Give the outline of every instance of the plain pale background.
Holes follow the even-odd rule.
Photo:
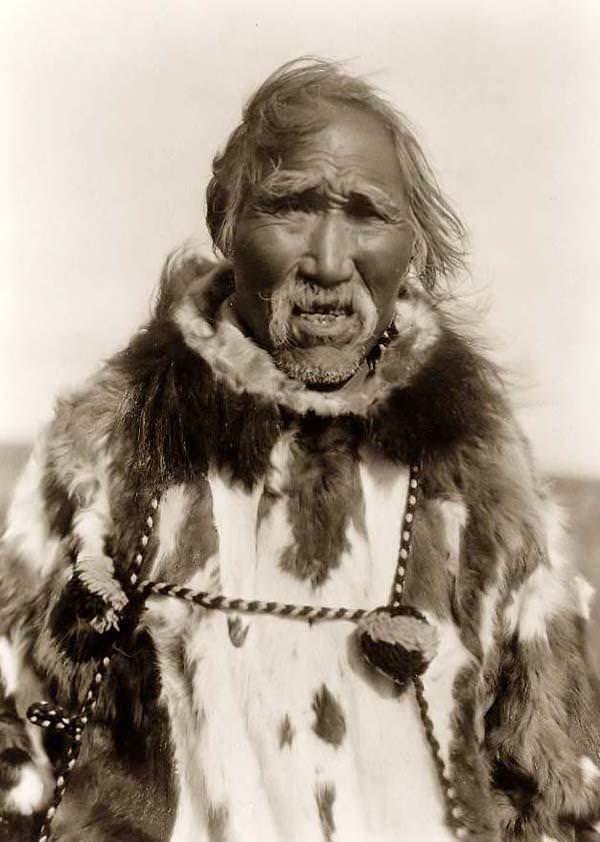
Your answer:
[[[163,259],[170,250],[191,236],[210,246],[203,224],[205,187],[212,157],[239,119],[241,105],[263,78],[280,63],[307,52],[348,61],[348,66],[384,90],[411,121],[430,156],[440,181],[469,227],[474,299],[488,301],[487,329],[497,356],[514,370],[521,416],[544,469],[584,475],[600,475],[599,387],[600,239],[600,6],[597,0],[529,0],[522,2],[474,0],[322,0],[238,2],[222,0],[12,1],[0,9],[0,441],[28,441],[50,412],[56,391],[77,383],[126,340],[132,329],[146,318]]]

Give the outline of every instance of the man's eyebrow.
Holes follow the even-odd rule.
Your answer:
[[[407,216],[406,208],[401,206],[384,190],[362,179],[348,178],[342,180],[335,188],[319,173],[308,170],[289,170],[277,169],[271,173],[253,189],[250,201],[253,206],[267,208],[281,200],[304,195],[308,198],[311,193],[313,198],[319,195],[335,204],[359,206],[370,206],[387,221],[396,222],[406,220]]]
[[[306,170],[292,170],[276,169],[262,180],[255,188],[253,195],[258,196],[271,196],[277,198],[281,198],[290,195],[296,195],[317,188],[322,180],[320,175]]]

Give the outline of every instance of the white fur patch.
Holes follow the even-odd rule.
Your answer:
[[[188,515],[190,506],[190,494],[187,486],[183,484],[178,484],[169,487],[163,494],[160,501],[158,512],[158,524],[156,532],[158,539],[158,547],[149,576],[154,577],[159,569],[164,558],[171,556],[175,550],[179,533]]]
[[[264,485],[260,481],[251,492],[246,491],[240,483],[231,483],[222,475],[216,472],[210,472],[209,477],[213,506],[213,517],[219,540],[219,559],[223,592],[249,599],[252,588],[253,573],[256,563],[256,529],[258,508]]]
[[[557,570],[561,570],[569,566],[569,558],[568,549],[566,545],[566,514],[563,508],[557,504],[555,500],[549,498],[544,501],[543,510],[543,515],[547,545],[547,552],[549,561],[552,568]]]
[[[392,685],[371,672],[357,655],[351,636],[355,626],[348,622],[305,622],[269,616],[242,616],[249,629],[242,647],[232,646],[224,613],[195,611],[176,618],[156,636],[163,677],[163,692],[169,706],[180,781],[180,797],[172,842],[206,841],[209,807],[227,810],[226,838],[232,842],[244,842],[250,834],[263,842],[305,842],[324,839],[315,796],[318,786],[333,786],[334,839],[396,842],[399,826],[407,839],[427,838],[428,842],[450,842],[454,837],[444,822],[444,808],[434,766],[411,691],[398,700]],[[216,473],[208,475],[213,498],[213,515],[219,538],[218,560],[223,592],[233,596],[323,605],[376,606],[389,601],[396,563],[408,475],[406,466],[394,467],[364,453],[360,476],[365,496],[366,537],[350,523],[346,535],[350,548],[319,590],[280,568],[281,551],[293,540],[284,489],[289,459],[289,441],[283,438],[274,449],[265,485],[275,493],[257,531],[257,514],[263,485],[249,492]],[[315,733],[315,695],[324,685],[338,704],[344,719],[344,734],[338,745]],[[170,662],[168,641],[180,636],[190,670],[187,686],[179,670],[181,662]],[[287,717],[291,727],[291,743],[281,744],[281,725]],[[192,586],[202,587],[207,573],[203,569],[191,579]]]
[[[523,641],[547,640],[547,632],[546,625],[549,620],[571,604],[570,591],[555,570],[540,564],[530,575],[513,596],[506,613],[509,633],[517,632],[519,639]]]
[[[226,304],[222,306],[217,327],[213,328],[203,317],[190,299],[185,299],[174,312],[174,320],[180,328],[187,344],[210,365],[214,373],[238,393],[244,392],[265,396],[302,414],[312,410],[325,416],[349,413],[364,415],[376,403],[384,399],[397,382],[389,382],[385,376],[387,363],[379,366],[374,376],[364,380],[360,389],[345,390],[323,393],[307,388],[303,383],[288,377],[278,369],[269,353],[243,334],[231,310]],[[421,297],[397,302],[396,308],[396,322],[402,338],[415,336],[410,353],[418,357],[424,354],[438,339],[440,330],[435,312]],[[386,351],[393,367],[393,341]],[[362,366],[366,373],[366,362]],[[401,353],[406,356],[406,348]]]
[[[365,508],[365,522],[371,558],[371,567],[368,573],[370,589],[376,600],[373,606],[387,604],[390,600],[392,584],[402,526],[402,520],[408,492],[408,466],[395,466],[383,458],[378,452],[370,448],[362,448],[359,469]]]
[[[597,781],[600,776],[600,769],[589,756],[584,755],[580,757],[579,763],[582,774],[584,784],[589,785]]]
[[[46,438],[42,435],[36,443],[27,463],[16,485],[6,519],[7,526],[4,535],[5,542],[32,573],[43,578],[53,567],[59,543],[59,539],[49,535],[42,489],[46,458]]]
[[[6,696],[12,695],[16,692],[18,685],[18,679],[21,663],[20,654],[18,650],[8,637],[4,636],[0,638],[0,671]]]
[[[447,550],[448,554],[447,561],[448,570],[454,575],[458,573],[462,535],[468,519],[466,506],[462,500],[458,499],[450,499],[446,500],[437,500],[436,502],[441,514],[444,526]]]
[[[41,808],[44,803],[46,791],[46,781],[33,764],[25,763],[19,771],[19,782],[8,792],[6,804],[8,810],[24,815],[28,815]]]
[[[595,596],[596,590],[583,575],[575,575],[574,580],[575,588],[580,616],[589,621],[591,616],[591,608]]]
[[[395,325],[401,334],[414,334],[415,342],[411,350],[414,355],[421,356],[436,343],[440,335],[439,321],[429,302],[420,293],[415,292],[411,297],[397,300],[395,307]]]

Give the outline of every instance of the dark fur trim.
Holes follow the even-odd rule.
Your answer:
[[[208,830],[209,842],[226,842],[227,838],[227,833],[228,811],[227,807],[223,805],[209,805],[207,811],[208,817],[207,828]]]
[[[423,497],[417,511],[414,523],[412,557],[416,559],[427,558],[427,565],[417,565],[408,562],[405,585],[405,598],[408,605],[418,605],[421,609],[431,611],[440,619],[448,619],[451,615],[450,595],[452,591],[450,576],[446,564],[447,552],[441,517],[431,501]]]
[[[279,746],[282,750],[285,747],[291,748],[295,734],[295,730],[290,720],[289,714],[286,714],[280,723],[278,731],[279,741]]]
[[[193,265],[183,279],[164,281],[155,319],[110,364],[120,377],[125,376],[127,394],[116,431],[117,440],[122,432],[135,454],[131,468],[156,485],[188,480],[206,472],[210,465],[228,468],[234,478],[250,488],[265,472],[269,452],[279,433],[282,411],[271,399],[232,391],[223,381],[217,379],[206,362],[187,345],[178,328],[168,317],[183,290],[207,323],[214,323],[220,305],[231,291],[233,282],[229,268],[216,269],[209,283],[192,283],[204,266]],[[408,385],[392,390],[385,402],[375,405],[369,418],[353,421],[360,438],[368,437],[389,459],[408,462],[423,451],[433,460],[467,443],[473,446],[493,440],[508,413],[494,366],[479,355],[455,333],[445,327],[434,350]]]
[[[315,797],[323,835],[324,842],[333,842],[336,827],[333,812],[333,808],[336,794],[334,785],[330,783],[317,785],[315,792]]]
[[[342,708],[324,683],[313,698],[312,707],[315,717],[312,730],[322,739],[337,748],[342,744],[346,731],[345,717]]]
[[[130,751],[128,744],[133,735],[125,732],[115,732],[98,724],[88,730],[79,762],[73,771],[65,797],[56,817],[53,836],[59,842],[79,842],[84,839],[101,842],[162,842],[170,837],[175,815],[176,791],[171,764],[171,749],[164,715],[157,710],[154,728],[145,734],[145,749],[143,755]]]
[[[36,838],[36,832],[42,822],[43,814],[23,815],[15,815],[5,814],[0,816],[0,842],[29,842]]]
[[[237,648],[242,647],[246,639],[250,626],[248,623],[244,623],[239,615],[232,616],[230,615],[227,619],[228,631],[229,637],[233,646]]]
[[[477,724],[480,716],[477,699],[479,676],[479,666],[474,664],[463,669],[458,675],[453,688],[453,693],[457,703],[453,713],[455,735],[451,750],[450,760],[452,776],[457,795],[457,801],[463,812],[462,820],[476,835],[478,842],[499,842],[505,838],[499,834],[498,819],[490,788],[490,772],[488,758],[481,752],[480,737]]]
[[[395,390],[374,417],[371,425],[373,441],[380,446],[385,456],[395,461],[410,462],[423,452],[429,461],[433,461],[468,443],[472,446],[496,440],[499,430],[499,421],[508,417],[508,410],[500,391],[500,385],[494,367],[469,347],[468,343],[446,328],[442,333],[434,352],[414,379],[407,387]]]
[[[284,491],[294,539],[293,544],[285,550],[280,563],[282,569],[301,579],[309,579],[315,588],[323,584],[332,570],[339,566],[343,552],[349,549],[346,528],[349,521],[353,521],[359,530],[364,531],[362,494],[358,472],[358,447],[360,428],[351,418],[321,418],[310,414],[299,420],[298,431],[290,447],[292,456],[289,472],[289,479]]]
[[[135,338],[129,347],[114,359],[113,366],[127,378],[129,384],[128,399],[117,425],[116,437],[123,436],[132,452],[131,469],[153,487],[162,487],[170,483],[191,480],[206,473],[211,466],[228,469],[234,479],[250,487],[265,473],[270,452],[279,432],[279,420],[276,408],[246,394],[238,395],[218,387],[207,364],[186,345],[177,327],[171,323],[155,321]]]

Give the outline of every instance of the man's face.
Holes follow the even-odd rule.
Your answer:
[[[351,377],[393,317],[395,301],[410,258],[414,232],[409,216],[406,190],[390,133],[375,116],[358,108],[324,104],[322,126],[313,136],[283,153],[281,165],[267,173],[242,210],[235,232],[233,261],[236,283],[237,312],[259,343],[269,350],[279,367],[291,377],[311,385],[340,385]]]

